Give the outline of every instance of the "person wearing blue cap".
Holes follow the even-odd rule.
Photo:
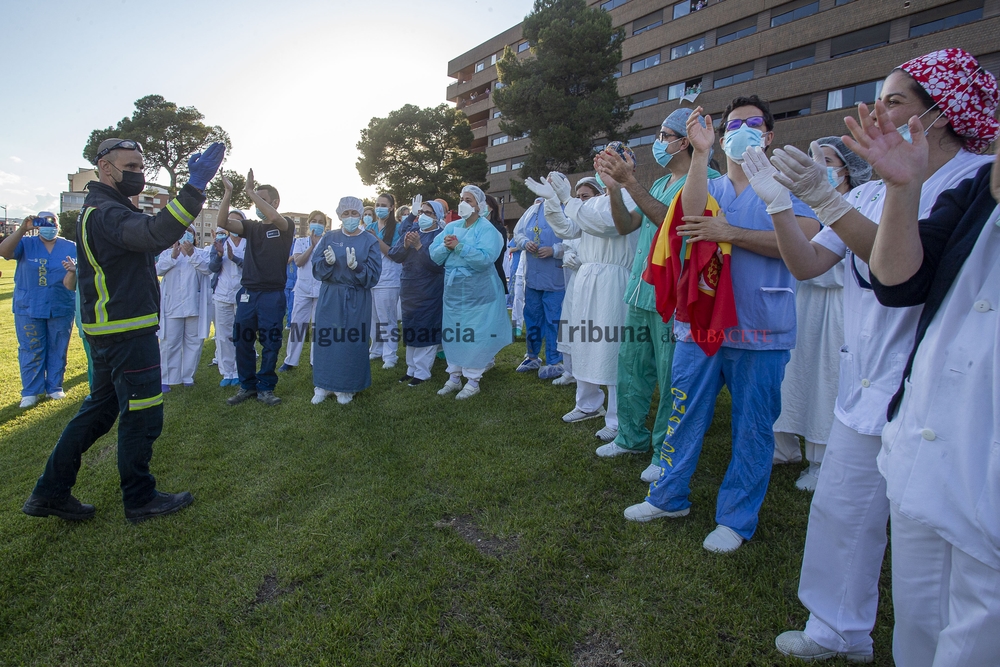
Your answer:
[[[75,311],[75,292],[64,287],[63,280],[66,273],[63,262],[76,259],[76,245],[65,239],[57,238],[58,229],[55,214],[44,211],[35,216],[27,216],[17,230],[0,243],[0,257],[17,260],[13,304],[22,390],[21,408],[32,407],[42,394],[57,400],[65,397],[62,386]],[[30,230],[37,230],[37,235],[25,236]]]
[[[693,150],[687,138],[686,124],[692,110],[680,107],[664,119],[652,149],[654,160],[668,172],[653,183],[648,191],[639,184],[631,167],[621,160],[613,160],[605,153],[599,154],[595,161],[599,171],[607,174],[631,195],[639,208],[641,216],[618,205],[620,198],[611,198],[619,234],[629,234],[639,229],[637,248],[624,294],[627,310],[625,330],[646,331],[649,335],[623,340],[618,355],[618,431],[614,441],[597,449],[598,456],[605,457],[648,452],[652,441],[652,461],[641,475],[642,481],[649,483],[657,479],[660,471],[660,450],[668,429],[672,403],[671,386],[671,369],[674,347],[671,322],[664,322],[657,311],[654,286],[642,280],[655,234],[666,216],[669,205],[685,183]],[[645,425],[656,385],[660,387],[659,401],[652,431]],[[719,177],[718,172],[709,169],[709,178]]]

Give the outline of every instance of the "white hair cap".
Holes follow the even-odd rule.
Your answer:
[[[476,200],[481,210],[486,203],[486,196],[482,189],[477,186],[469,184],[462,188],[461,194],[463,195],[467,192],[471,193]]]
[[[336,210],[338,218],[346,211],[352,210],[356,211],[360,214],[364,208],[364,204],[362,200],[356,197],[351,197],[342,197]]]

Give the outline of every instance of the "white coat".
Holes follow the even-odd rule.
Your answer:
[[[162,276],[161,286],[160,313],[161,322],[167,319],[199,317],[198,337],[202,339],[209,337],[214,308],[212,304],[211,273],[209,267],[210,253],[214,251],[211,246],[207,248],[196,248],[190,257],[180,253],[176,259],[172,257],[172,249],[167,249],[161,253],[156,263],[157,276]],[[163,340],[165,328],[161,326],[159,330],[159,338]]]
[[[298,268],[297,276],[294,288],[294,293],[296,297],[300,296],[318,299],[321,281],[317,280],[312,272],[311,256],[310,261],[304,266]],[[311,244],[311,239],[309,236],[295,239],[292,250],[292,256],[297,255],[308,250]]]
[[[214,295],[215,301],[223,303],[235,304],[237,294],[241,287],[242,268],[228,258],[228,252],[224,250],[222,258],[222,268],[220,272]],[[237,245],[231,237],[226,240],[227,246],[232,248],[234,256],[243,259],[247,243],[244,239]],[[211,245],[207,250],[212,251]]]

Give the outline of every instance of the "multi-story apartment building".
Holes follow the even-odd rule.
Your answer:
[[[660,172],[648,149],[662,120],[678,107],[701,105],[716,120],[733,97],[754,93],[769,101],[776,119],[775,142],[805,148],[813,138],[847,133],[843,120],[858,102],[873,102],[883,80],[894,67],[911,58],[940,48],[961,47],[975,55],[984,68],[1000,76],[1000,0],[681,0],[588,0],[589,6],[610,12],[614,25],[625,29],[619,91],[632,98],[633,120],[641,129],[629,142],[638,155],[639,180],[648,186]],[[447,98],[468,115],[475,134],[473,150],[485,152],[490,168],[490,193],[505,201],[505,218],[514,220],[522,211],[510,198],[510,180],[517,176],[530,139],[506,136],[500,129],[500,113],[492,101],[492,93],[499,85],[495,63],[508,45],[521,57],[530,57],[530,46],[523,38],[519,24],[450,61],[447,74],[457,81],[448,87]]]

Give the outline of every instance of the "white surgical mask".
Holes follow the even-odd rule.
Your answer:
[[[458,207],[458,213],[461,218],[467,220],[476,213],[475,208],[463,200],[460,203]]]

